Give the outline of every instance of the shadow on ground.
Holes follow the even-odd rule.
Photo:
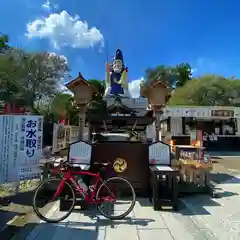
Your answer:
[[[203,196],[199,197],[199,198],[195,196],[191,196],[181,199],[182,204],[186,207],[184,208],[183,208],[179,211],[184,215],[192,216],[195,215],[211,215],[206,209],[205,207],[214,206],[214,207],[218,206],[222,206],[221,205],[213,200],[211,196],[204,195],[204,198]]]
[[[32,201],[35,190],[31,191],[23,192],[21,192],[15,195],[3,197],[4,198],[0,198],[0,206],[6,206],[12,203],[20,205],[28,206],[32,206]]]
[[[40,223],[41,224],[33,223],[29,223],[22,227],[12,226],[11,232],[18,233],[11,236],[6,234],[6,235],[1,234],[1,239],[8,240],[21,240],[25,239],[32,240],[39,240],[46,239],[44,240],[63,239],[80,239],[97,240],[100,233],[97,231],[89,229],[86,229],[78,228],[77,224],[76,227],[77,228],[65,226],[64,224],[57,224],[59,225],[54,224]],[[105,235],[105,232],[101,233]]]
[[[35,240],[39,240],[46,239],[44,240],[61,239],[86,239],[90,240],[105,239],[105,227],[115,228],[116,226],[123,225],[134,225],[147,226],[149,223],[155,221],[150,218],[135,218],[128,216],[121,220],[112,221],[101,216],[95,207],[91,207],[87,210],[74,210],[72,214],[78,215],[82,214],[89,217],[92,221],[88,221],[79,219],[81,221],[70,221],[66,220],[57,224],[41,223],[40,224],[34,223],[26,223],[25,227],[14,226],[10,226],[4,234],[0,234],[0,239],[9,240],[18,240],[22,239]]]
[[[210,177],[212,181],[218,184],[225,183],[240,183],[240,179],[235,177],[235,176],[225,173],[215,172],[211,173],[210,172]]]
[[[190,216],[197,215],[210,215],[210,213],[203,207],[206,206],[220,206],[220,205],[213,201],[213,199],[209,196],[206,195],[206,197],[205,201],[200,203],[200,207],[197,208],[197,211],[193,212],[193,211],[189,209],[186,203],[193,201],[196,201],[197,198],[196,195],[192,195],[194,196],[190,196],[179,199],[178,211],[173,211],[172,208],[162,208],[161,211],[174,212],[184,215]],[[145,206],[152,207],[151,203],[150,202],[145,200],[146,199],[140,199],[139,202],[141,206]],[[199,202],[196,202],[197,205],[199,205]]]
[[[0,209],[0,220],[1,218],[0,225],[0,232],[4,229],[6,225],[9,221],[17,216],[21,216],[23,214],[21,213],[16,212],[12,211],[9,211]]]
[[[27,215],[32,212],[32,203],[33,191],[29,191],[29,192],[20,193],[16,195],[12,196],[9,196],[0,198],[0,220],[1,218],[0,225],[0,239],[4,239],[5,240],[10,239],[21,227],[26,221]],[[11,221],[12,225],[8,224],[9,221]]]
[[[105,227],[110,226],[111,228],[115,228],[115,226],[120,225],[131,225],[146,226],[151,222],[152,222],[156,221],[150,218],[133,218],[129,216],[128,216],[121,220],[110,220],[103,217],[99,214],[97,213],[93,210],[82,211],[78,211],[74,210],[75,213],[80,213],[84,215],[89,217],[91,219],[96,221],[94,223],[88,222],[79,222],[75,223],[73,222],[69,222],[68,225],[74,227],[75,225],[79,227],[93,227],[93,225],[96,229],[97,230],[103,228],[101,227]]]
[[[240,151],[227,151],[221,150],[223,151],[207,151],[206,153],[210,155],[212,157],[210,158],[216,157],[220,158],[224,156],[228,156],[231,157],[229,156],[237,157],[239,156],[240,158]]]
[[[224,158],[216,156],[211,156],[211,159],[213,163],[219,163],[219,160],[222,160]]]

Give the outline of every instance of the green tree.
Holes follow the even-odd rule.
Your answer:
[[[148,68],[145,73],[145,77],[146,83],[147,85],[152,83],[154,81],[161,81],[166,83],[170,85],[172,85],[174,81],[175,73],[173,68],[168,67],[161,65],[160,65],[155,68]]]
[[[13,103],[17,103],[21,102],[32,109],[34,109],[36,102],[48,97],[54,95],[59,92],[60,86],[61,81],[68,76],[69,70],[66,59],[60,56],[50,53],[27,53],[23,51],[15,49],[13,49],[0,56],[0,81],[2,87],[0,98],[7,102]]]
[[[25,101],[24,97],[22,96],[23,90],[19,80],[24,76],[20,66],[11,55],[11,52],[7,52],[9,53],[4,53],[0,54],[0,87],[1,85],[0,94],[0,99],[13,105],[16,105],[24,103]]]
[[[2,53],[9,49],[10,48],[8,44],[8,36],[6,35],[0,35],[0,53]]]
[[[104,80],[90,79],[89,78],[88,83],[96,89],[98,93],[101,97],[104,95],[105,89],[105,82]]]
[[[173,67],[169,66],[160,65],[154,68],[148,68],[145,73],[145,81],[141,84],[142,86],[146,84],[147,85],[151,83],[153,81],[161,81],[173,87],[180,87],[182,86],[191,79],[191,66],[186,63],[182,63],[178,65]]]
[[[69,69],[67,64],[66,59],[63,58],[54,54],[48,53],[39,53],[35,54],[31,54],[26,57],[25,62],[24,68],[27,78],[24,78],[22,84],[25,88],[25,92],[29,101],[29,106],[34,108],[34,103],[38,100],[58,93],[60,88],[61,81],[67,76]]]
[[[73,124],[76,125],[77,123],[77,119],[78,109],[76,104],[72,95],[65,93],[58,93],[52,100],[51,104],[50,105],[50,111],[53,115],[55,120],[58,120],[63,117],[66,119],[69,124]]]
[[[240,81],[229,78],[213,75],[207,75],[194,79],[188,82],[182,87],[177,88],[173,93],[169,101],[169,105],[184,105],[207,106],[240,106]]]
[[[187,63],[182,63],[178,65],[177,65],[175,69],[176,82],[175,83],[176,87],[181,87],[185,85],[190,79],[191,81],[192,75],[192,71],[191,66]]]

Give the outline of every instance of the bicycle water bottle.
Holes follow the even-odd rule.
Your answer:
[[[87,186],[83,181],[81,177],[78,181],[78,183],[83,190],[83,191],[87,192],[88,191],[88,187]]]

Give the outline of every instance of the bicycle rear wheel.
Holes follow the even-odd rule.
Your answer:
[[[42,182],[37,188],[34,194],[33,199],[33,209],[37,216],[41,219],[46,222],[53,223],[57,223],[67,218],[71,213],[75,205],[76,200],[75,193],[72,186],[68,182],[64,182],[63,190],[59,195],[54,201],[52,200],[54,195],[59,187],[62,180],[60,179],[51,178]],[[61,211],[61,205],[64,204],[64,209],[65,211]],[[66,212],[66,207],[68,209]]]
[[[96,200],[98,201],[99,200],[103,202],[102,204],[98,204],[97,207],[99,212],[104,216],[109,219],[114,220],[118,220],[122,219],[128,215],[133,209],[135,205],[136,199],[136,195],[133,187],[131,183],[126,179],[122,177],[112,177],[107,180],[101,184],[97,191],[96,196]]]

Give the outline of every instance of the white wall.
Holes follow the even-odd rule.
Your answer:
[[[237,124],[236,128],[237,126],[237,130],[236,135],[240,136],[240,118],[237,118],[236,120]]]
[[[182,130],[183,132],[182,125],[182,118],[178,117],[171,117],[170,122],[171,131],[171,135],[174,136],[182,135]]]

